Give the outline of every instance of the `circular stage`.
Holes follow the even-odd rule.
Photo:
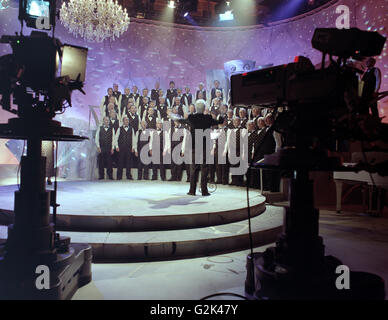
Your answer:
[[[219,185],[214,193],[207,197],[187,195],[189,184],[181,182],[144,181],[70,181],[58,183],[58,192],[57,229],[64,235],[70,236],[73,242],[92,244],[94,258],[101,260],[121,260],[132,261],[166,259],[208,255],[249,248],[246,192],[246,188]],[[265,198],[255,189],[249,193],[251,210],[253,239],[256,246],[273,242],[281,229],[283,208],[265,206]],[[0,225],[6,225],[13,222],[14,191],[18,189],[16,185],[0,187]],[[6,230],[3,226],[0,237],[5,238]]]

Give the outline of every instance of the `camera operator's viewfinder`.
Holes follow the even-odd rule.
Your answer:
[[[20,4],[19,13],[19,20],[26,22],[27,26],[35,29],[44,30],[50,30],[55,24],[56,5],[55,0],[19,0],[19,6]]]
[[[78,75],[80,75],[79,81],[84,82],[85,80],[86,65],[87,59],[88,49],[86,48],[65,44],[63,47],[63,55],[61,67],[61,76],[69,76],[71,80],[77,80]]]
[[[27,0],[27,4],[26,13],[28,16],[35,17],[49,17],[50,9],[50,3],[49,1],[35,0]]]

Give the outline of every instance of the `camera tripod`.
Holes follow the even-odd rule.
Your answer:
[[[33,113],[33,117],[27,120],[20,118],[9,119],[8,124],[0,124],[0,138],[17,139],[27,139],[27,155],[21,158],[21,180],[20,189],[15,192],[15,218],[14,223],[8,227],[8,238],[6,243],[0,247],[0,299],[70,299],[77,289],[91,281],[91,264],[92,254],[91,247],[86,244],[70,244],[70,237],[60,237],[55,231],[55,225],[50,222],[50,206],[57,206],[56,201],[45,188],[46,159],[41,156],[42,146],[42,140],[67,141],[80,141],[86,138],[75,136],[71,128],[62,127],[60,122],[40,117]],[[42,288],[37,282],[43,266],[48,274],[49,284]]]

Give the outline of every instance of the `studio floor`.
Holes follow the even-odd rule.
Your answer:
[[[196,300],[214,293],[229,292],[244,295],[245,267],[246,257],[250,250],[246,250],[222,255],[191,259],[157,262],[114,264],[92,264],[93,281],[77,291],[73,298],[74,300],[91,299],[124,299],[169,300],[192,299]],[[346,211],[340,215],[328,210],[321,210],[320,233],[323,236],[327,255],[333,255],[341,259],[351,270],[375,273],[382,277],[387,285],[388,281],[388,215],[386,210],[383,217],[379,218],[370,217],[359,213]],[[235,299],[230,296],[220,296],[216,299]],[[263,250],[268,246],[255,248],[255,251]]]

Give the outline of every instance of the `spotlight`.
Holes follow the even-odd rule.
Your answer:
[[[185,17],[185,18],[189,16],[189,12],[185,12],[183,16]]]
[[[226,11],[224,14],[219,14],[219,21],[229,21],[234,20],[234,16],[231,10]]]
[[[168,0],[168,7],[170,8],[174,8],[172,9],[176,8],[176,5],[174,0],[170,0],[169,2]]]

